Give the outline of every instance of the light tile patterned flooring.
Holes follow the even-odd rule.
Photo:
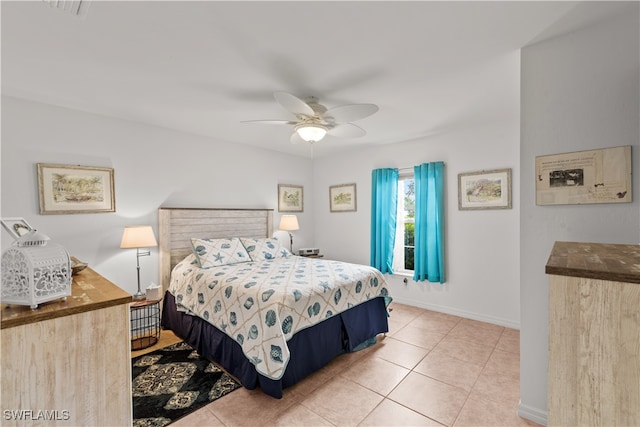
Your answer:
[[[519,397],[519,331],[481,322],[404,305],[392,303],[389,334],[380,336],[376,345],[360,352],[341,355],[326,367],[285,391],[282,399],[274,399],[257,390],[239,389],[176,422],[174,426],[447,426],[537,426],[516,414]]]

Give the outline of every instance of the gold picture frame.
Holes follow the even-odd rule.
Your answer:
[[[330,208],[330,212],[355,212],[357,209],[357,201],[356,184],[353,183],[346,184],[334,185],[329,187]]]
[[[286,184],[278,184],[278,212],[303,212],[304,205],[303,190],[303,186]]]
[[[512,209],[512,201],[511,168],[503,169],[486,170],[475,172],[462,173],[458,174],[458,206],[459,210],[478,210],[501,209]]]
[[[37,163],[40,214],[70,214],[115,212],[114,173],[114,168],[108,168],[70,165]]]

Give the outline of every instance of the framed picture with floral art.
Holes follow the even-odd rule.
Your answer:
[[[278,184],[278,212],[303,212],[303,187],[298,185],[282,184]]]
[[[345,184],[330,186],[329,190],[330,204],[330,212],[353,212],[357,210],[357,204],[356,183],[351,183],[349,184]]]

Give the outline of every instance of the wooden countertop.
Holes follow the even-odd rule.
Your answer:
[[[567,242],[556,242],[549,257],[545,270],[547,274],[588,278],[612,281],[634,283],[640,283],[640,245],[589,243]]]
[[[71,288],[72,293],[64,302],[60,299],[39,304],[38,308],[33,310],[28,306],[17,305],[13,304],[9,306],[5,304],[1,304],[1,329],[13,327],[61,317],[132,302],[132,296],[88,267],[73,276]]]

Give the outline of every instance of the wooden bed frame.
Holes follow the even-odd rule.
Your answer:
[[[215,238],[236,237],[259,238],[271,237],[273,230],[273,209],[174,208],[167,208],[163,207],[158,210],[159,220],[159,276],[162,288],[164,294],[169,285],[171,272],[174,266],[192,252],[191,243],[191,237],[206,238]]]

